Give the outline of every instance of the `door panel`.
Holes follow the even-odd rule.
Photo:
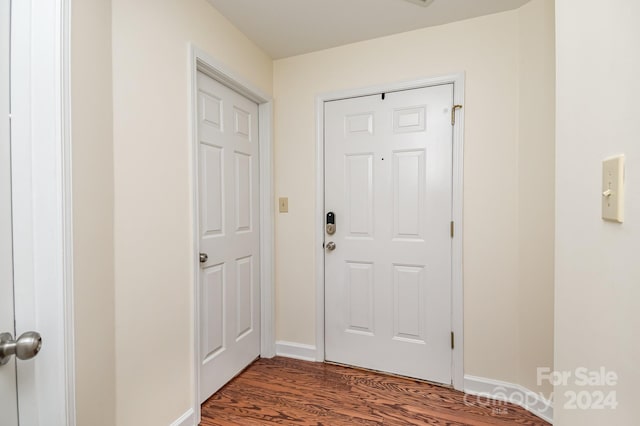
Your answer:
[[[254,103],[202,73],[198,73],[199,205],[199,252],[208,254],[208,260],[201,264],[200,282],[201,342],[201,362],[200,395],[203,402],[251,362],[259,355],[260,332],[259,323],[259,202],[259,186],[258,106]]]
[[[346,262],[346,277],[347,300],[345,304],[346,309],[345,316],[347,319],[347,331],[350,332],[370,334],[373,332],[374,316],[373,293],[373,264],[369,263]]]
[[[350,233],[349,238],[371,238],[373,234],[373,170],[373,156],[370,154],[357,154],[345,156],[345,178],[347,203],[345,206],[347,222]]]
[[[224,330],[223,326],[225,317],[224,304],[224,265],[214,265],[204,271],[202,279],[203,283],[203,304],[207,307],[203,312],[204,317],[202,322],[203,332],[202,346],[203,350],[203,358],[206,360],[217,355],[218,352],[223,349],[224,341]]]
[[[220,235],[223,231],[224,207],[223,190],[222,186],[223,182],[223,150],[219,147],[206,145],[201,147],[201,154],[203,157],[202,166],[200,172],[201,177],[202,195],[201,201],[205,204],[205,208],[201,210],[203,214],[201,218],[201,230],[204,236]]]
[[[9,113],[10,109],[9,51],[10,39],[10,0],[0,0],[0,333],[8,332],[15,337],[14,316],[13,273],[13,251],[11,186],[10,133]],[[16,365],[15,356],[5,365],[0,367],[0,412],[2,416],[2,425],[13,426],[18,426],[17,390],[16,381]]]
[[[394,226],[393,239],[400,239],[405,238],[417,240],[422,240],[423,229],[421,229],[423,224],[422,218],[425,205],[424,189],[425,177],[425,150],[393,153],[393,169],[392,173],[393,189],[393,208]]]
[[[451,384],[451,248],[450,225],[452,214],[452,130],[450,115],[453,99],[453,86],[449,84],[406,91],[387,93],[384,100],[378,95],[329,102],[325,103],[325,210],[335,212],[336,233],[324,236],[326,242],[334,242],[336,249],[325,252],[325,343],[327,360],[390,372],[447,384]]]

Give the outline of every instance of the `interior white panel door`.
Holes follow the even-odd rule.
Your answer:
[[[9,58],[10,34],[10,0],[0,0],[0,333],[8,332],[15,337],[14,317],[12,227],[10,136],[10,124],[9,120],[10,102]],[[16,360],[13,356],[6,365],[0,366],[0,413],[1,417],[0,424],[8,426],[18,426],[18,415],[16,369]]]
[[[259,174],[258,105],[204,74],[198,72],[198,99],[199,183],[199,239],[200,253],[206,254],[207,259],[201,259],[200,283],[200,339],[201,355],[200,397],[202,403],[260,355],[259,270]]]
[[[0,0],[0,126],[0,333],[8,332],[15,336],[14,318],[12,224],[10,126],[9,118],[10,106],[10,66],[9,62],[10,30],[10,0]],[[2,417],[0,424],[10,426],[18,426],[18,415],[16,369],[16,360],[13,356],[6,365],[0,366],[0,413]]]
[[[453,104],[453,84],[449,84],[385,94],[341,100],[325,103],[325,210],[335,213],[336,233],[325,237],[325,353],[326,360],[443,383],[451,384],[451,295],[452,145],[451,109]],[[328,242],[335,243],[335,249],[330,250]]]

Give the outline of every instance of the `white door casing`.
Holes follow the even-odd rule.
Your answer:
[[[15,337],[14,316],[13,275],[12,232],[10,135],[10,84],[9,75],[10,63],[9,59],[10,33],[10,2],[6,0],[0,0],[0,167],[0,333],[8,332]],[[8,426],[18,426],[16,367],[15,357],[5,365],[0,367],[0,413],[2,413],[2,424]]]
[[[452,138],[451,110],[453,103],[453,83],[431,87],[386,93],[384,99],[380,94],[325,103],[325,210],[336,213],[336,235],[325,235],[325,240],[336,243],[336,250],[325,252],[325,348],[327,360],[369,368],[448,384],[452,383],[451,313],[452,281],[452,242],[449,225],[453,219],[452,204]]]
[[[197,78],[198,91],[199,199],[199,226],[200,252],[209,256],[205,262],[201,262],[200,283],[200,347],[201,353],[200,402],[204,401],[260,355],[260,201],[258,105],[200,71]]]

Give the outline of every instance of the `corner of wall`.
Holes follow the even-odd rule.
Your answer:
[[[74,284],[76,387],[76,421],[78,425],[112,426],[116,423],[115,388],[115,306],[113,217],[114,211],[111,31],[111,0],[83,0],[71,2],[71,50],[70,54],[72,171]]]
[[[537,377],[537,367],[553,368],[554,245],[555,229],[555,57],[554,0],[533,0],[518,10],[519,24],[519,90],[518,181],[518,265],[519,273],[518,290],[519,355],[518,380],[520,385],[549,397],[553,391],[551,385],[546,382],[541,384]]]

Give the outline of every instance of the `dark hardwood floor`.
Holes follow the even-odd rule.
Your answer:
[[[412,380],[328,364],[307,362],[277,357],[258,360],[202,405],[202,426],[235,425],[314,425],[319,426],[356,425],[445,425],[449,426],[470,425],[476,426],[493,425],[545,425],[549,424],[523,409],[514,405],[497,402],[490,404],[483,400],[446,388]]]

